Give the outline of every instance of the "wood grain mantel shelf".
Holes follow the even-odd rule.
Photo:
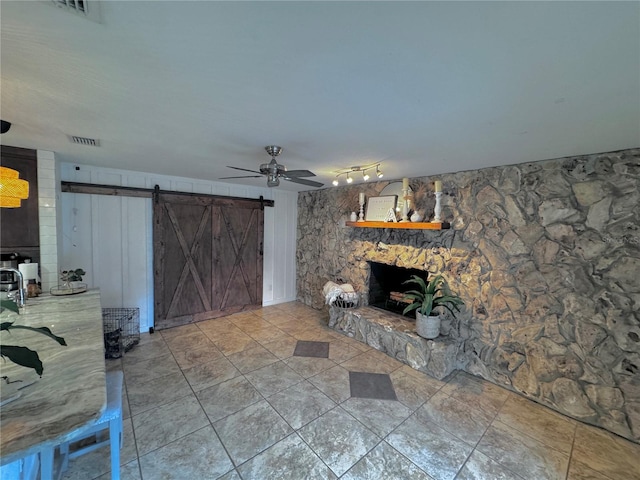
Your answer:
[[[347,221],[345,226],[363,228],[380,228],[403,229],[412,229],[435,230],[442,230],[450,228],[450,224],[445,222],[441,223],[423,222],[391,222],[373,221],[355,222]]]

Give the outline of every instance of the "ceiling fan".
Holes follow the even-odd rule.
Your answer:
[[[279,186],[281,178],[288,181],[314,187],[322,187],[324,184],[314,181],[305,179],[300,177],[311,177],[316,175],[308,170],[287,170],[285,166],[277,163],[276,158],[282,151],[281,147],[273,145],[264,147],[268,154],[272,157],[271,161],[260,165],[259,171],[252,170],[233,166],[228,166],[228,168],[260,174],[260,175],[224,177],[219,178],[222,179],[247,178],[260,178],[261,174],[267,176],[267,183],[268,187],[275,187]]]

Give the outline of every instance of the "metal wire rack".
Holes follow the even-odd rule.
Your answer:
[[[140,319],[139,308],[103,308],[102,311],[104,332],[105,358],[119,358],[140,342]]]

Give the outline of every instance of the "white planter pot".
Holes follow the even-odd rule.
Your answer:
[[[423,315],[416,311],[416,331],[418,335],[424,338],[429,339],[433,339],[439,336],[441,319],[439,315]]]

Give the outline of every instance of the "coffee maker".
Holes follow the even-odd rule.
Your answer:
[[[0,273],[0,292],[7,292],[17,290],[19,287],[18,275],[12,272],[2,271]],[[30,257],[24,257],[19,254],[14,252],[15,253],[6,253],[0,254],[0,267],[8,267],[18,269],[18,265],[26,261],[30,261]]]

